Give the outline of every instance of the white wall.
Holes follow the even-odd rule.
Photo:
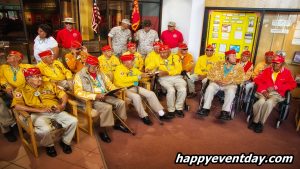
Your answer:
[[[193,54],[195,60],[197,60],[198,56],[200,52],[200,47],[202,31],[203,20],[205,4],[205,0],[163,0],[162,11],[162,18],[161,31],[167,30],[167,25],[170,20],[176,22],[176,26],[178,30],[182,32],[184,38],[184,42],[188,44],[190,53]]]

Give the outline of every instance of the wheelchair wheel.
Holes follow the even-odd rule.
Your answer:
[[[185,105],[184,107],[185,111],[189,111],[190,110],[190,106],[186,104]]]
[[[250,120],[251,116],[249,115],[248,115],[246,120],[248,124],[249,122],[250,124]]]

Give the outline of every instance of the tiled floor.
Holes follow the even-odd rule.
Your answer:
[[[22,168],[31,169],[67,169],[84,169],[82,168],[91,169],[100,169],[104,168],[104,164],[98,148],[98,144],[95,137],[92,137],[80,131],[80,142],[77,144],[73,142],[73,154],[64,154],[61,149],[59,145],[56,145],[58,156],[54,158],[52,158],[46,155],[44,148],[40,147],[39,149],[39,157],[35,158],[28,150],[25,150],[20,141],[13,143],[8,143],[1,133],[0,138],[0,169],[24,169]]]

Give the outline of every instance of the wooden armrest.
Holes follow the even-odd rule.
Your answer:
[[[25,111],[18,111],[14,110],[16,113],[22,116],[27,119],[28,118],[30,118],[31,117],[29,113]]]
[[[91,101],[91,100],[84,98],[76,96],[75,94],[69,91],[66,91],[67,94],[81,101],[86,103],[90,101]]]
[[[72,106],[77,106],[79,104],[75,101],[70,99],[68,99],[68,104],[70,104]]]

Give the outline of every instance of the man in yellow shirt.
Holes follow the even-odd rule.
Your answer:
[[[26,68],[32,67],[32,65],[26,64],[22,64],[23,54],[17,51],[10,51],[6,59],[7,63],[8,64],[1,65],[0,68],[0,82],[1,88],[4,92],[0,99],[0,127],[2,132],[6,138],[9,142],[13,142],[17,140],[17,139],[13,132],[13,128],[17,127],[16,124],[15,120],[12,114],[9,110],[6,105],[10,103],[13,97],[12,93],[17,87],[21,87],[25,85],[26,81],[24,76],[23,71]]]
[[[159,42],[154,42],[153,45],[153,50],[146,56],[145,61],[145,72],[148,72],[147,66],[152,62],[158,63],[159,65],[160,56],[159,49],[162,44]]]
[[[222,110],[218,118],[224,120],[230,120],[231,118],[230,114],[232,102],[233,102],[237,88],[237,85],[243,82],[244,71],[242,66],[236,63],[236,54],[235,50],[230,50],[225,52],[225,61],[220,61],[214,64],[208,72],[207,77],[210,81],[209,85],[206,89],[204,97],[204,103],[203,108],[196,113],[201,116],[207,116],[210,110],[211,104],[215,94],[220,90],[223,90],[225,94],[224,103],[222,107]]]
[[[114,126],[114,129],[120,130],[128,134],[129,130],[120,123],[120,121],[114,121],[113,112],[113,107],[120,118],[125,121],[127,119],[126,110],[124,101],[115,97],[111,96],[105,94],[110,91],[116,89],[116,88],[105,74],[99,71],[99,62],[97,57],[89,55],[87,58],[85,67],[75,75],[74,82],[74,94],[78,96],[89,100],[93,100],[93,108],[98,112],[97,116],[100,116],[100,138],[105,142],[110,143],[111,140],[106,130],[107,126],[108,127]]]
[[[102,47],[102,52],[103,54],[98,58],[99,62],[100,69],[102,73],[103,73],[110,78],[111,81],[113,81],[113,74],[115,70],[116,66],[120,65],[119,57],[118,59],[115,55],[114,56],[111,47],[109,45],[105,45],[107,46]]]
[[[257,77],[262,71],[271,65],[273,57],[274,57],[274,53],[273,51],[269,51],[265,53],[265,60],[257,64],[254,69],[252,77],[253,79]]]
[[[158,81],[161,85],[161,86],[167,90],[167,105],[169,113],[174,114],[174,113],[179,117],[184,117],[183,108],[187,93],[186,92],[186,83],[184,79],[183,79],[181,75],[182,67],[179,56],[175,54],[171,53],[171,52],[170,48],[166,45],[162,45],[160,48],[160,55],[161,57],[159,63],[153,62],[146,67],[150,71],[157,73],[158,77],[159,77]]]
[[[151,108],[152,109],[159,114],[161,120],[168,120],[174,117],[168,113],[163,112],[163,107],[160,103],[157,97],[154,92],[143,88],[138,86],[139,81],[143,78],[148,78],[150,74],[146,73],[143,73],[136,68],[133,67],[134,63],[133,64],[134,56],[135,55],[130,54],[128,55],[122,55],[119,59],[124,63],[116,67],[116,71],[114,73],[114,84],[118,87],[125,87],[127,88],[126,93],[127,97],[131,99],[135,108],[143,122],[147,125],[151,125],[152,123],[148,116],[148,115],[145,110],[143,105],[141,96],[145,97],[147,100]]]
[[[17,88],[13,93],[14,98],[11,106],[15,108],[18,111],[25,111],[29,112],[33,122],[34,130],[36,134],[40,140],[40,145],[45,146],[46,148],[47,155],[54,157],[57,155],[56,151],[54,147],[54,141],[50,133],[53,127],[54,123],[60,124],[64,130],[63,136],[60,145],[62,148],[64,153],[69,154],[73,152],[70,145],[73,137],[75,133],[77,125],[77,118],[76,118],[64,111],[68,98],[67,94],[63,91],[56,87],[53,83],[47,82],[43,82],[40,70],[37,68],[29,68],[24,71],[24,75],[26,79],[26,85],[21,88]]]
[[[23,72],[24,68],[28,68],[33,67],[33,65],[27,64],[23,64],[21,63],[23,59],[24,55],[17,51],[10,51],[7,57],[7,64],[2,65],[0,71],[0,84],[2,89],[10,96],[12,96],[12,92],[15,88],[20,87],[25,85],[25,78],[23,74]]]
[[[134,67],[138,69],[143,72],[144,70],[144,59],[141,54],[136,51],[136,44],[134,43],[129,42],[127,45],[128,51],[124,53],[123,54],[123,55],[132,54],[134,55]]]
[[[85,61],[88,54],[86,47],[82,46],[80,42],[76,41],[72,41],[71,44],[71,52],[67,53],[62,59],[62,61],[66,66],[66,67],[74,73],[76,73],[81,70],[84,66]]]
[[[55,83],[60,87],[65,90],[73,90],[73,75],[71,71],[65,68],[65,67],[60,61],[56,60],[55,61],[51,51],[49,50],[47,50],[40,53],[39,54],[39,55],[42,60],[41,62],[37,64],[37,66],[40,70],[43,76],[44,76],[43,79],[45,81],[49,81]]]
[[[190,76],[192,72],[194,67],[194,63],[192,54],[188,53],[188,48],[186,44],[184,43],[180,44],[179,44],[178,48],[178,52],[177,54],[180,58],[182,63],[182,75],[185,76],[185,75]],[[188,88],[188,97],[195,97],[196,95],[194,82],[188,77],[187,79],[186,77]]]

